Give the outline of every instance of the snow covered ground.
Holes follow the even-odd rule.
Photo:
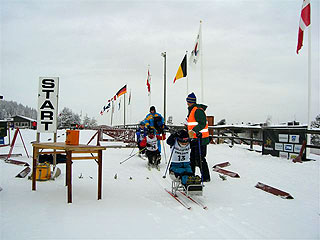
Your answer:
[[[164,191],[164,187],[171,188],[170,178],[162,179],[166,167],[163,155],[160,173],[155,168],[148,172],[145,160],[135,157],[122,164],[118,163],[128,157],[133,149],[107,149],[103,154],[103,185],[102,200],[97,200],[97,164],[92,160],[73,161],[73,204],[67,204],[67,189],[65,185],[65,164],[58,164],[63,173],[55,181],[37,182],[37,191],[31,191],[31,181],[26,178],[14,178],[24,167],[5,163],[0,159],[0,201],[0,239],[124,239],[319,239],[320,220],[319,199],[319,160],[295,164],[286,160],[249,151],[236,144],[232,149],[227,145],[209,145],[207,159],[209,164],[212,182],[205,184],[204,197],[198,197],[207,205],[208,211],[190,202],[191,210],[184,208]],[[258,181],[290,193],[295,199],[282,199],[254,187]],[[228,178],[223,182],[218,173],[211,171],[213,165],[228,161],[232,164],[224,169],[239,173],[240,178]],[[36,132],[31,130],[21,130],[28,152],[32,154],[31,142],[36,139]],[[12,159],[26,161],[31,165],[32,159],[26,157],[20,138],[18,138],[13,153],[22,153],[23,157],[12,157]],[[94,133],[93,131],[80,131],[80,143],[87,143]],[[1,147],[0,154],[9,153],[9,147]],[[58,141],[64,141],[63,131],[58,132]],[[45,141],[52,136],[42,134],[41,141]],[[169,158],[169,147],[165,150]],[[117,179],[113,178],[117,173]],[[82,174],[83,178],[78,178]]]

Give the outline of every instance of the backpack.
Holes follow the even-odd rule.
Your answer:
[[[154,120],[154,128],[158,131],[156,132],[161,133],[163,132],[163,128],[162,117],[158,116],[157,116],[153,118]]]

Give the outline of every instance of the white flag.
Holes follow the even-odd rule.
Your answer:
[[[197,36],[193,50],[191,51],[190,60],[189,58],[190,65],[196,65],[199,60],[200,50],[202,46],[201,45],[201,24],[200,22],[199,32]]]

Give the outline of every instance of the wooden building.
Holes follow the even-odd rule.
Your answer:
[[[37,120],[26,117],[19,115],[17,115],[12,117],[13,121],[13,127],[16,128],[21,128],[36,129],[37,124]]]

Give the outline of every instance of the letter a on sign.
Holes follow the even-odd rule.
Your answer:
[[[37,132],[56,133],[57,131],[57,125],[58,103],[59,81],[59,77],[40,77],[39,80],[38,104],[37,130]]]

